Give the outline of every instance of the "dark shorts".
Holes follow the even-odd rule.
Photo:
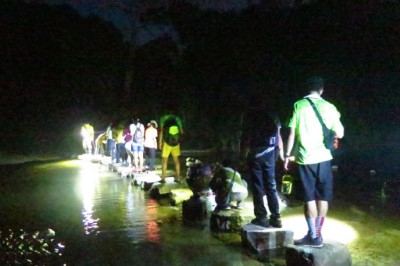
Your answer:
[[[332,200],[333,196],[333,179],[331,167],[331,161],[325,161],[326,162],[316,163],[318,164],[299,165],[299,170],[304,190],[304,198],[305,202],[316,200],[328,201]]]

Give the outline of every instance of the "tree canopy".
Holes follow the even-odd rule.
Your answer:
[[[167,35],[136,48],[134,61],[127,61],[129,45],[114,26],[95,17],[83,17],[68,6],[50,6],[43,4],[27,4],[21,1],[1,1],[1,31],[4,38],[0,38],[2,61],[1,65],[2,113],[4,120],[2,135],[9,139],[24,135],[29,147],[32,138],[41,143],[50,143],[54,137],[67,138],[71,136],[71,128],[80,123],[91,121],[98,130],[103,130],[112,120],[127,119],[134,115],[142,117],[142,121],[160,118],[167,106],[174,105],[185,122],[186,147],[231,149],[236,147],[241,128],[240,119],[255,97],[261,97],[266,104],[276,107],[283,121],[289,118],[293,102],[305,94],[301,89],[302,79],[317,73],[326,79],[326,98],[337,105],[343,116],[347,138],[359,147],[372,142],[377,144],[389,140],[393,141],[393,128],[398,127],[399,113],[399,47],[400,39],[399,4],[390,2],[367,5],[347,2],[341,5],[334,5],[327,1],[292,9],[261,10],[252,8],[239,12],[202,11],[198,7],[178,1],[168,10],[150,10],[142,16],[149,21],[169,23],[175,27],[179,35],[180,44]],[[132,67],[134,77],[128,97],[124,93],[125,73],[127,67]]]

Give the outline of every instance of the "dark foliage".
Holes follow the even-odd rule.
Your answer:
[[[53,142],[59,142],[63,139],[72,137],[71,126],[88,119],[101,121],[101,116],[105,113],[111,113],[113,109],[112,105],[116,102],[123,78],[125,46],[122,40],[122,36],[109,24],[94,17],[82,18],[73,10],[66,6],[51,6],[35,4],[26,4],[16,1],[1,2],[1,27],[2,37],[0,41],[1,45],[1,81],[2,94],[1,101],[3,121],[2,139],[7,143],[12,139],[20,139],[20,145],[29,150],[36,148],[36,143],[45,150]]]
[[[399,98],[400,24],[400,4],[380,1],[357,2],[352,0],[341,4],[331,1],[321,1],[317,4],[291,9],[259,9],[255,7],[240,13],[221,13],[201,10],[177,0],[169,12],[153,10],[142,18],[147,22],[153,20],[172,23],[179,33],[180,43],[173,42],[168,35],[137,48],[133,63],[134,74],[131,98],[123,104],[123,84],[125,76],[127,49],[120,34],[111,25],[93,17],[83,18],[68,7],[52,7],[44,5],[29,5],[16,1],[2,1],[1,6],[2,55],[1,72],[5,74],[1,79],[2,96],[1,103],[5,120],[2,133],[7,138],[32,135],[39,136],[39,147],[49,143],[48,139],[69,139],[64,134],[71,136],[71,128],[79,122],[91,121],[97,130],[104,130],[110,120],[125,119],[137,114],[144,121],[160,118],[167,106],[175,106],[184,121],[185,135],[184,144],[186,148],[202,148],[237,149],[241,130],[242,117],[254,97],[261,98],[265,105],[272,105],[277,108],[283,122],[289,117],[293,102],[304,95],[301,84],[308,75],[317,74],[326,78],[325,98],[333,102],[341,112],[346,129],[345,145],[347,153],[364,151],[376,147],[390,147],[394,153],[398,153]],[[22,145],[31,146],[29,138],[23,138]],[[70,140],[79,139],[76,130]]]

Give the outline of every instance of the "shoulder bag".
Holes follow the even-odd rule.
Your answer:
[[[338,139],[336,136],[335,132],[327,128],[327,127],[323,121],[322,117],[321,116],[314,103],[308,98],[306,98],[310,103],[318,119],[321,124],[323,130],[324,142],[325,147],[331,151],[332,152],[333,152],[337,149],[338,145]]]

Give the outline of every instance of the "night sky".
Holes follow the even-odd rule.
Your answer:
[[[322,75],[326,81],[325,98],[335,104],[341,112],[346,131],[344,141],[347,154],[368,154],[369,159],[382,160],[386,156],[399,157],[399,118],[400,4],[396,1],[318,1],[305,5],[286,5],[275,0],[273,5],[263,1],[197,1],[171,1],[168,8],[156,1],[143,1],[140,10],[132,8],[131,1],[71,1],[1,1],[1,88],[2,150],[7,151],[41,152],[46,151],[66,153],[76,152],[79,147],[79,128],[82,122],[91,122],[97,132],[103,131],[110,122],[126,122],[135,116],[141,117],[143,122],[160,118],[167,108],[175,108],[184,121],[186,147],[200,149],[211,148],[226,149],[235,148],[240,127],[240,118],[254,97],[259,97],[269,106],[276,108],[283,122],[288,121],[294,101],[303,96],[302,81],[310,75]]]

